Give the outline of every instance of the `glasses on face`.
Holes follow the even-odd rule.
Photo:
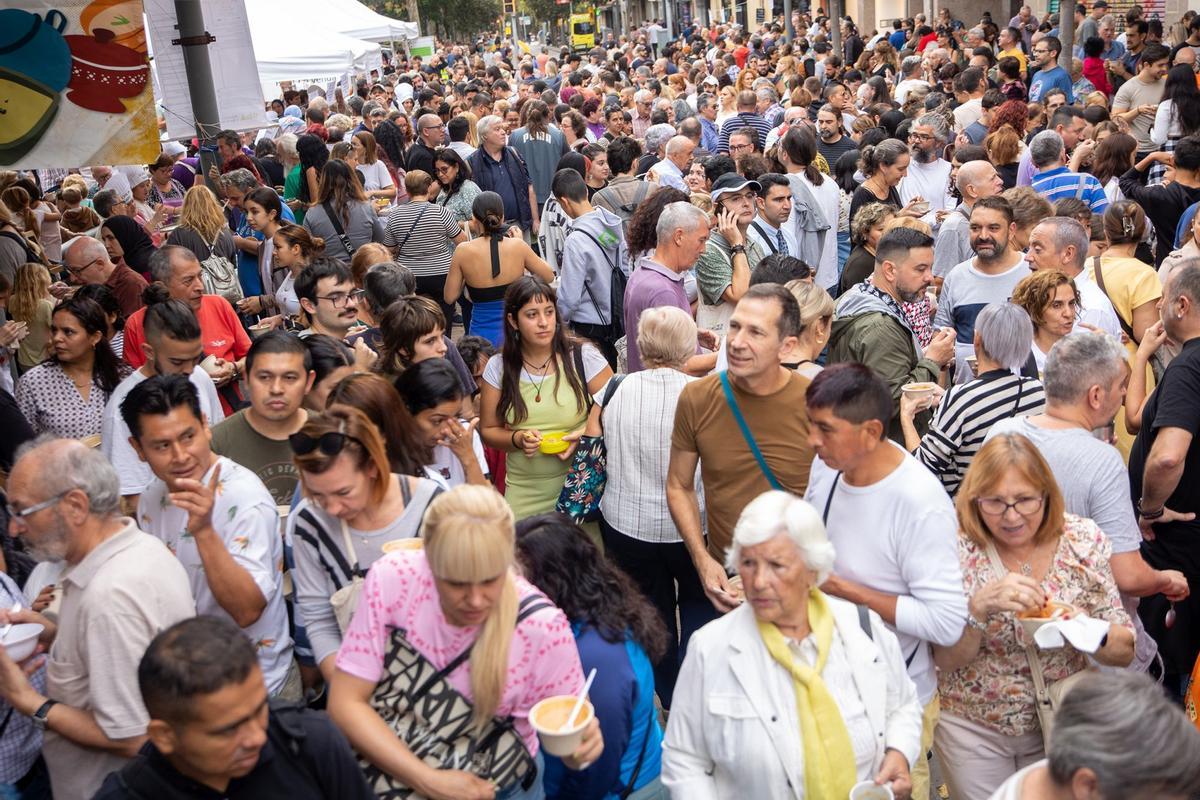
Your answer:
[[[748,152],[753,150],[753,145],[747,144],[743,145],[730,145],[729,150],[731,154],[733,153]]]
[[[6,502],[5,508],[10,520],[19,520],[23,522],[31,515],[52,506],[60,501],[71,490],[67,490],[56,495],[50,498],[20,510],[14,509],[12,505]]]
[[[982,497],[975,500],[976,505],[982,513],[991,516],[1002,516],[1011,508],[1016,510],[1021,516],[1031,516],[1041,511],[1045,502],[1044,496],[1022,497],[1010,503],[999,497]]]
[[[929,134],[914,132],[910,132],[908,137],[910,141],[914,140],[923,142],[932,141],[935,137]]]
[[[440,165],[435,166],[435,172],[440,175],[448,173],[457,167],[450,165],[438,164]]]
[[[66,271],[72,275],[78,275],[95,265],[102,262],[104,258],[97,258],[78,268],[72,268],[69,266],[65,266]]]
[[[348,441],[353,441],[362,446],[362,444],[358,439],[343,432],[331,431],[316,438],[299,431],[288,436],[289,445],[295,455],[304,456],[318,450],[323,454],[330,457],[338,455],[345,447]]]
[[[329,301],[334,308],[341,308],[346,306],[348,302],[354,298],[354,293],[337,292],[330,295],[324,296],[314,296],[318,301],[323,300]]]

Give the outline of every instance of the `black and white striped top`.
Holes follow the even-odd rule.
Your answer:
[[[399,205],[392,209],[382,237],[382,243],[393,250],[397,261],[410,269],[416,277],[442,276],[448,273],[452,257],[450,240],[460,235],[462,228],[454,214],[442,206],[424,201]]]
[[[1012,375],[1010,371],[1001,369],[990,371],[967,383],[956,385],[948,390],[939,406],[933,421],[914,455],[939,478],[949,494],[955,494],[970,463],[982,445],[988,432],[995,423],[1004,419],[1041,413],[1045,405],[1044,387],[1037,379]]]

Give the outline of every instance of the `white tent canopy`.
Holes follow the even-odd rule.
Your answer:
[[[290,81],[299,88],[312,84],[324,85],[348,75],[380,68],[382,64],[381,48],[379,44],[364,41],[329,29],[329,6],[321,0],[292,0],[283,7],[271,0],[246,0],[246,7],[260,79],[265,98],[278,97],[281,82]]]
[[[415,38],[420,35],[417,24],[393,19],[380,14],[356,0],[327,0],[323,5],[327,22],[332,28],[340,33],[358,39],[375,42],[397,41]]]

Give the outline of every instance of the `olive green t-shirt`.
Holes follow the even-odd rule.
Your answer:
[[[299,479],[297,470],[292,460],[292,452],[288,440],[273,440],[263,435],[253,428],[246,419],[244,409],[229,417],[212,429],[212,450],[219,455],[225,456],[254,472],[265,485],[277,505],[290,505]]]

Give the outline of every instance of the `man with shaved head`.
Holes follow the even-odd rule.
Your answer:
[[[70,283],[77,285],[102,284],[109,288],[120,306],[123,317],[127,318],[143,306],[142,293],[148,284],[142,276],[123,263],[119,265],[112,262],[104,245],[93,237],[80,237],[70,243],[63,254],[64,265],[68,273]]]
[[[416,140],[408,152],[407,171],[420,170],[427,172],[430,176],[435,176],[435,158],[437,149],[442,146],[444,139],[444,131],[442,119],[434,114],[425,114],[418,118],[414,134]]]
[[[73,440],[40,438],[20,453],[7,485],[11,532],[22,540],[38,560],[65,562],[57,628],[38,613],[26,610],[5,614],[8,622],[45,624],[41,643],[50,647],[43,692],[34,687],[22,668],[0,647],[0,695],[17,714],[44,731],[43,751],[55,797],[92,798],[106,776],[136,754],[145,741],[149,719],[138,688],[137,666],[149,643],[160,630],[196,614],[184,569],[163,543],[139,530],[133,519],[120,516],[120,492],[116,472],[100,452]]]
[[[936,278],[943,279],[954,266],[973,257],[974,253],[970,242],[969,221],[972,210],[979,199],[998,195],[1003,189],[1003,181],[989,161],[969,161],[959,168],[956,180],[956,186],[962,198],[961,204],[944,219],[938,232],[933,269]]]
[[[694,141],[686,136],[676,135],[668,140],[665,147],[665,158],[654,165],[650,171],[656,178],[660,186],[668,186],[685,192],[689,191],[686,186],[683,179],[685,171],[689,169],[690,164],[696,145]]]

